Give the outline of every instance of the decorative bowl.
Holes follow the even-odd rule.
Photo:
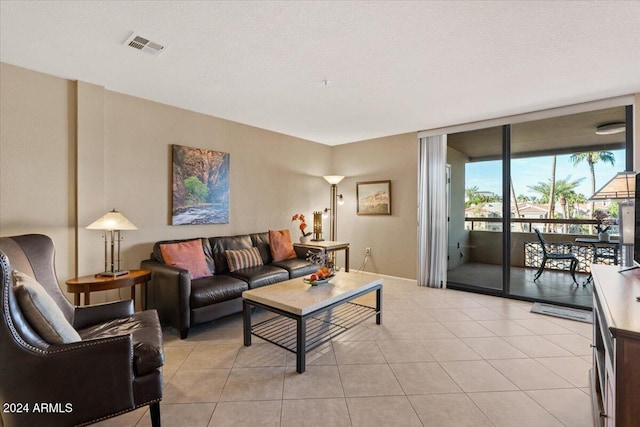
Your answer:
[[[332,275],[326,278],[318,280],[315,280],[313,281],[307,278],[305,278],[304,277],[303,282],[311,285],[314,286],[326,283],[330,281],[335,275],[336,274],[332,274]]]

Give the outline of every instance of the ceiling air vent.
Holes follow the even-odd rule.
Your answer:
[[[147,53],[156,56],[163,52],[165,48],[164,46],[149,40],[134,33],[126,40],[124,44],[129,46],[133,48]]]

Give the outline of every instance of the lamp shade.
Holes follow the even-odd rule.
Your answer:
[[[123,215],[119,212],[114,209],[101,217],[85,228],[87,229],[108,230],[137,230],[137,227],[132,223]]]
[[[329,175],[327,176],[323,176],[323,177],[328,183],[337,185],[339,183],[344,179],[344,176],[334,175]]]
[[[589,200],[625,200],[635,198],[635,177],[637,172],[632,171],[618,172],[613,178],[589,198]]]

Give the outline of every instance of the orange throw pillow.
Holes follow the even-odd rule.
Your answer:
[[[296,258],[296,254],[292,242],[289,230],[269,230],[269,244],[274,263],[275,262],[282,261],[287,259]]]
[[[211,276],[205,257],[201,239],[183,242],[166,244],[160,244],[160,250],[166,264],[176,266],[188,270],[192,279],[197,279],[203,277]]]

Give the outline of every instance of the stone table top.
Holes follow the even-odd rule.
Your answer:
[[[304,315],[350,297],[360,292],[365,291],[383,283],[383,278],[377,274],[359,272],[359,273],[338,272],[329,282],[315,286],[305,283],[302,277],[246,291],[242,295],[243,299],[259,303],[282,310],[286,312],[298,315]]]

